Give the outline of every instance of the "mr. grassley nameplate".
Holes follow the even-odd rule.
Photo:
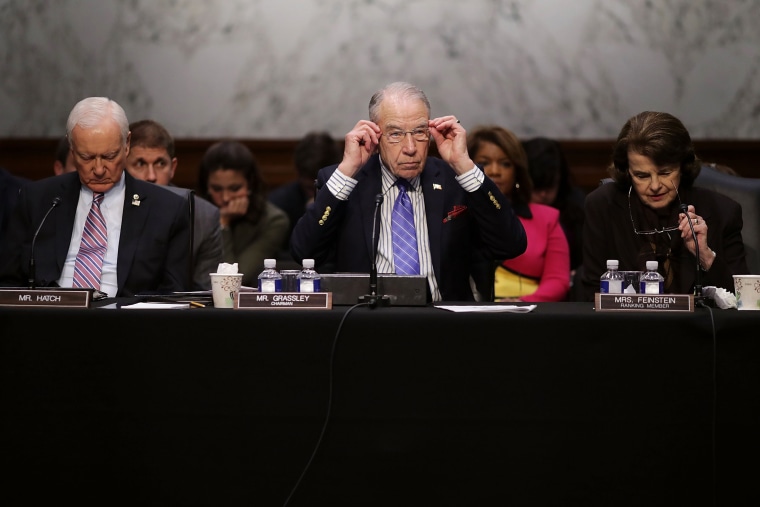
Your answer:
[[[617,294],[595,293],[595,310],[600,311],[658,311],[681,312],[694,312],[694,296],[690,294],[647,294],[629,293]]]
[[[22,288],[4,288],[0,290],[0,307],[37,307],[60,308],[89,308],[91,301],[93,291],[91,289],[45,288],[26,289]]]
[[[328,310],[332,308],[332,292],[301,293],[299,292],[277,292],[271,293],[249,292],[242,291],[238,293],[237,308],[240,309],[324,309]]]

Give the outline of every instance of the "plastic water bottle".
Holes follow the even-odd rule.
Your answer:
[[[646,261],[646,271],[640,276],[640,294],[664,294],[664,277],[657,271],[658,267],[658,261]]]
[[[314,269],[314,259],[303,259],[302,269],[297,276],[298,284],[298,292],[320,292],[321,279],[319,274]]]
[[[618,270],[619,264],[619,260],[606,260],[607,271],[600,277],[600,292],[605,293],[616,294],[623,293],[623,289],[624,275]]]
[[[282,292],[282,277],[276,268],[276,259],[264,259],[264,265],[265,269],[258,275],[258,286],[259,292],[265,293]]]

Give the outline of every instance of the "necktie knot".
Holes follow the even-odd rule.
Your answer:
[[[411,185],[410,184],[407,180],[402,178],[397,178],[396,182],[397,187],[398,185],[399,191],[405,193],[409,191]]]
[[[94,195],[93,199],[93,203],[99,207],[100,207],[101,204],[104,198],[104,193],[100,192],[97,192],[92,195]]]

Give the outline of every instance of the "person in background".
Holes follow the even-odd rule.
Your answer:
[[[732,275],[748,273],[742,234],[742,208],[733,200],[714,191],[692,185],[701,169],[689,132],[680,120],[669,113],[644,111],[628,119],[618,134],[608,172],[614,182],[601,185],[586,196],[582,280],[585,300],[592,301],[599,290],[600,277],[606,270],[606,259],[618,259],[620,270],[644,271],[647,260],[658,260],[658,269],[665,279],[664,292],[675,294],[693,294],[699,268],[702,286],[714,286],[728,290],[734,288]],[[696,235],[696,243],[689,223],[690,219]],[[682,213],[681,204],[687,205],[687,213]]]
[[[9,220],[17,201],[21,187],[30,180],[15,175],[4,168],[0,166],[0,250],[3,244]]]
[[[396,82],[386,86],[373,95],[369,103],[369,120],[361,120],[345,135],[342,161],[319,170],[315,201],[296,224],[291,239],[291,251],[297,263],[306,257],[315,259],[318,272],[328,265],[337,272],[369,272],[375,264],[379,273],[415,274],[427,277],[429,301],[473,301],[475,297],[470,282],[478,256],[490,260],[512,258],[524,252],[526,247],[525,233],[508,200],[489,177],[474,164],[467,151],[466,131],[454,115],[430,119],[430,103],[422,90],[410,83]],[[431,140],[436,144],[440,158],[428,156]],[[406,242],[394,241],[394,237],[406,237]]]
[[[533,186],[529,173],[527,157],[520,141],[514,133],[500,126],[490,125],[475,128],[468,134],[467,143],[469,153],[473,160],[510,200],[526,232],[527,238],[527,248],[524,253],[512,259],[507,259],[495,266],[492,277],[493,283],[484,290],[493,290],[493,298],[497,301],[552,302],[565,300],[570,286],[570,254],[567,238],[561,226],[559,210],[548,205],[532,202]]]
[[[569,167],[559,142],[545,137],[537,137],[522,142],[527,156],[527,162],[533,186],[532,202],[552,206],[560,211],[560,223],[567,237],[570,250],[570,258],[571,278],[575,271],[582,264],[582,233],[584,217],[584,209],[585,193],[578,187],[572,184]]]
[[[71,150],[68,138],[65,135],[60,138],[56,148],[53,169],[55,175],[59,175],[70,172],[74,172],[77,170],[73,160],[73,154]]]
[[[124,170],[130,149],[129,121],[120,104],[106,97],[88,97],[77,103],[69,113],[67,131],[76,171],[28,183],[22,188],[0,257],[0,284],[7,286],[28,286],[31,272],[32,241],[36,231],[34,285],[40,287],[93,287],[111,297],[126,297],[149,292],[165,293],[188,290],[189,251],[191,224],[185,199],[162,188],[134,178]]]
[[[204,154],[200,166],[197,190],[199,195],[214,203],[219,208],[223,242],[224,263],[238,263],[238,271],[243,273],[243,285],[256,286],[258,282],[257,277],[264,267],[264,258],[276,258],[287,237],[290,227],[289,219],[285,212],[267,200],[265,183],[254,155],[246,145],[234,140],[223,140],[211,145]]]
[[[161,185],[174,187],[173,179],[178,166],[174,140],[165,127],[158,122],[150,119],[144,119],[130,124],[131,140],[130,154],[127,158],[127,170],[135,178]],[[223,262],[220,217],[218,208],[207,200],[194,195],[193,270],[193,290],[211,290],[209,273],[216,272],[219,264]]]
[[[294,150],[294,164],[298,178],[290,183],[280,186],[269,193],[268,200],[287,213],[289,217],[291,226],[282,248],[284,252],[279,256],[285,258],[290,257],[290,235],[298,220],[305,213],[306,207],[313,202],[316,189],[315,184],[318,171],[322,168],[340,162],[341,154],[338,145],[328,132],[321,131],[311,131],[300,139]]]

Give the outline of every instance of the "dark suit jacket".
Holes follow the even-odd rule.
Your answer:
[[[0,166],[0,248],[2,248],[7,227],[7,225],[18,198],[19,191],[22,185],[30,180],[13,175]]]
[[[500,260],[512,258],[524,252],[527,242],[524,229],[507,199],[487,176],[479,191],[467,193],[455,179],[456,174],[451,167],[439,158],[429,157],[420,178],[425,205],[433,267],[443,301],[473,301],[469,279],[476,256]],[[338,200],[324,185],[338,165],[333,165],[320,170],[317,180],[318,191],[314,203],[296,225],[291,238],[291,253],[299,264],[305,258],[314,258],[317,266],[330,265],[337,272],[369,272],[375,250],[372,244],[372,231],[376,195],[381,192],[382,183],[379,155],[374,155],[354,177],[358,182],[347,201]],[[456,206],[466,206],[466,210],[446,221]]]
[[[157,185],[135,179],[125,171],[125,197],[117,264],[118,296],[131,296],[137,293],[183,291],[190,287],[188,278],[190,234],[190,218],[185,199]],[[78,174],[73,172],[28,183],[22,190],[8,232],[7,241],[0,255],[0,284],[7,286],[27,286],[28,282],[32,238],[55,197],[61,197],[61,202],[50,214],[41,228],[34,247],[37,287],[54,286],[61,274],[70,243],[81,185]],[[139,195],[139,205],[133,203],[133,195]]]
[[[602,185],[587,195],[585,203],[586,212],[583,239],[583,270],[582,274],[583,298],[588,301],[594,301],[594,294],[600,290],[600,277],[606,270],[606,259],[618,259],[620,270],[645,271],[645,259],[639,259],[640,240],[633,230],[629,213],[627,189],[620,189],[615,182]],[[742,223],[741,208],[735,201],[714,191],[697,187],[689,189],[679,188],[681,203],[694,205],[697,215],[704,218],[708,226],[708,247],[715,251],[717,256],[709,271],[700,274],[702,286],[715,286],[730,291],[734,290],[732,274],[748,274],[742,237]],[[677,269],[674,273],[673,284],[669,292],[675,294],[692,294],[696,279],[696,258],[684,247],[672,252],[677,258]]]

